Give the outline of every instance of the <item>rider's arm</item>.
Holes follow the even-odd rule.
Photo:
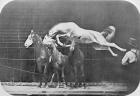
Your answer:
[[[65,44],[61,43],[59,39],[60,35],[57,35],[56,37],[57,43],[61,45],[62,46]]]
[[[64,45],[64,44],[60,42],[59,37],[64,36],[66,36],[66,34],[61,34],[63,35],[58,35],[57,34],[56,39],[58,43],[59,44],[64,47],[70,47],[72,45]]]
[[[70,46],[70,50],[73,51],[75,46],[75,41],[73,39],[72,42]]]

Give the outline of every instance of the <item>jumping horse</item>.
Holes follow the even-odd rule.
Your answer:
[[[97,31],[85,29],[80,27],[79,25],[73,22],[62,22],[60,23],[59,23],[53,26],[49,31],[49,36],[53,38],[55,35],[61,31],[62,36],[67,35],[71,40],[73,39],[76,41],[74,42],[85,44],[92,44],[94,49],[97,50],[108,50],[112,55],[113,56],[117,56],[117,54],[112,51],[111,47],[113,47],[123,52],[127,51],[126,50],[126,49],[120,47],[116,44],[112,42],[111,43],[109,39],[113,38],[115,34],[114,33],[116,32],[112,32],[116,30],[115,29],[115,26],[113,29],[113,26],[112,26],[108,28],[112,30],[113,31],[111,32],[112,34],[110,34],[106,37],[104,37],[102,33]],[[96,44],[97,46],[94,45]]]
[[[44,88],[47,84],[47,82],[49,78],[47,80],[47,73],[46,75],[48,67],[51,61],[50,56],[51,56],[50,53],[49,49],[45,46],[44,45],[42,41],[42,39],[37,33],[32,30],[31,31],[31,32],[28,36],[27,40],[25,41],[24,46],[27,48],[33,44],[34,44],[34,49],[36,62],[37,64],[37,68],[40,74],[39,77],[40,82],[39,87],[43,86],[42,85],[43,80],[45,80],[45,84]],[[43,75],[43,76],[41,75],[42,73]]]

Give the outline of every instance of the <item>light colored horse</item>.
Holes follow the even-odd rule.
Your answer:
[[[105,39],[108,39],[104,37],[101,32],[96,32],[98,31],[84,29],[78,26],[76,23],[72,22],[63,22],[65,23],[60,23],[52,27],[49,32],[49,35],[52,39],[55,35],[56,36],[56,34],[60,34],[58,35],[57,36],[61,37],[62,36],[68,36],[71,41],[73,41],[73,40],[78,43],[91,44],[93,44],[93,48],[97,50],[109,50],[109,51],[113,56],[117,56],[117,54],[116,54],[112,51],[110,47],[113,47],[121,51],[125,52],[126,50],[126,49],[119,47],[117,44],[109,42],[109,41]],[[60,42],[59,42],[58,38],[57,40],[60,45],[64,45]],[[58,33],[61,32],[61,34]],[[96,42],[96,47],[95,45]]]

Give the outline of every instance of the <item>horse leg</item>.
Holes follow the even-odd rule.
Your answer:
[[[66,84],[64,71],[64,67],[62,67],[62,72],[61,70],[62,74],[61,72],[62,76],[62,81],[64,84],[64,88],[66,88]]]
[[[78,83],[78,79],[77,81],[78,77],[77,74],[78,74],[77,70],[77,66],[74,66],[74,74],[75,82],[74,87],[77,87]]]
[[[82,63],[80,67],[82,73],[81,78],[82,76],[82,83],[81,81],[82,84],[80,85],[84,86],[84,89],[86,87],[85,80],[85,76],[84,69],[84,65]]]
[[[52,84],[54,79],[55,73],[53,73],[51,77],[51,79],[49,83],[51,86]]]
[[[39,74],[39,78],[40,84],[37,86],[40,87],[42,86],[42,76],[43,75]],[[39,64],[37,63],[39,73],[42,73],[42,68],[41,64]]]
[[[60,75],[58,71],[60,70],[56,70],[57,79],[58,83],[56,88],[59,88],[60,83],[59,85],[60,81],[59,75]]]
[[[125,49],[120,47],[116,44],[114,43],[110,43],[106,42],[106,43],[102,45],[113,47],[116,48],[121,51],[125,52],[127,50]]]
[[[47,65],[45,65],[44,68],[43,75],[45,76],[43,76],[45,80],[45,84],[44,87],[47,87],[45,86],[49,87],[47,86],[48,81],[47,72]]]
[[[114,56],[118,56],[119,55],[115,53],[110,49],[112,48],[108,47],[109,52]]]

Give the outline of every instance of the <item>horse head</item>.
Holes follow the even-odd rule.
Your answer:
[[[57,45],[54,39],[53,39],[46,34],[43,40],[43,44],[48,47],[48,49],[52,50],[50,51],[54,50],[55,47],[56,49]]]
[[[27,48],[33,44],[35,42],[42,42],[42,40],[40,36],[35,32],[32,30],[31,31],[31,32],[28,36],[27,40],[25,41],[24,46]]]
[[[54,39],[53,39],[46,34],[43,40],[43,44],[47,45],[51,45],[55,44],[57,46]]]

